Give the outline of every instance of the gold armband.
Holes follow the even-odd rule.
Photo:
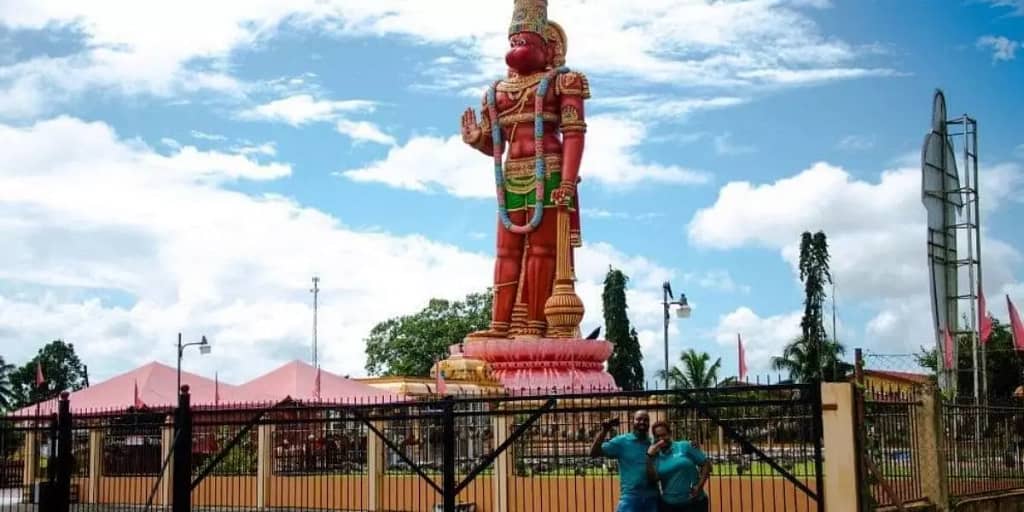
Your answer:
[[[562,108],[561,115],[561,121],[560,128],[563,133],[572,132],[586,132],[587,125],[580,115],[579,112],[575,106],[569,105]]]
[[[585,99],[590,99],[590,91],[588,79],[582,73],[576,72],[568,72],[558,76],[555,85],[555,91],[556,95],[562,95],[579,96]]]

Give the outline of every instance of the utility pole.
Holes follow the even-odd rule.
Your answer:
[[[312,279],[313,283],[313,287],[310,291],[313,293],[314,299],[313,331],[312,342],[312,361],[314,367],[318,367],[317,338],[317,324],[318,302],[318,296],[319,290],[318,285],[319,281],[319,277],[314,276]]]

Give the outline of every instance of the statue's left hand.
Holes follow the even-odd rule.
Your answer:
[[[576,196],[576,187],[574,183],[562,182],[559,187],[552,191],[551,197],[553,202],[558,205],[566,205]]]

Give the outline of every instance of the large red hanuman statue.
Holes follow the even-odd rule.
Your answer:
[[[554,334],[545,314],[545,304],[551,316],[554,301],[549,300],[556,289],[556,260],[565,259],[571,262],[572,248],[580,246],[577,187],[585,137],[584,100],[589,98],[589,87],[585,75],[564,68],[567,43],[565,33],[559,25],[547,19],[547,0],[515,0],[513,19],[509,32],[510,49],[507,54],[508,78],[494,83],[484,96],[480,123],[473,109],[467,109],[462,117],[462,136],[465,143],[494,159],[499,211],[497,231],[497,253],[494,275],[494,304],[490,329],[470,334],[470,338],[502,338],[569,337],[564,325]],[[560,268],[556,294],[571,294],[572,272]],[[560,234],[563,254],[558,254]],[[582,306],[579,302],[579,314],[572,317],[582,317]]]

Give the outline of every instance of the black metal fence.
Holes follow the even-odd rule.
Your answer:
[[[2,421],[4,484],[0,510],[81,510],[231,509],[461,511],[473,512],[614,510],[618,501],[621,467],[615,459],[591,456],[590,449],[603,421],[616,417],[621,423],[611,435],[627,432],[635,411],[647,410],[653,422],[668,421],[675,439],[692,441],[709,457],[714,469],[705,488],[714,511],[822,511],[822,461],[820,387],[793,384],[675,391],[460,397],[381,404],[307,404],[292,402],[206,409],[189,408],[187,392],[182,394],[182,406],[171,410],[134,410],[43,418],[6,418]],[[37,486],[42,493],[27,492]]]
[[[950,496],[963,497],[999,491],[1024,488],[1024,407],[1016,403],[978,405],[972,404],[946,403],[942,410],[946,460],[946,472]]]
[[[913,354],[863,354],[857,349],[857,387],[860,406],[858,428],[863,486],[867,500],[877,506],[904,504],[927,498],[937,498],[954,503],[963,499],[1024,489],[1024,401],[1010,398],[984,400],[966,396],[955,399],[941,396],[937,390],[934,375],[921,367]],[[932,489],[924,488],[927,482]]]
[[[864,411],[863,420],[860,424],[863,430],[862,458],[871,467],[866,473],[863,482],[870,493],[871,502],[876,506],[889,506],[914,502],[925,498],[921,485],[920,473],[924,461],[919,444],[920,432],[918,426],[921,404],[917,389],[885,389],[865,388],[864,393]]]

